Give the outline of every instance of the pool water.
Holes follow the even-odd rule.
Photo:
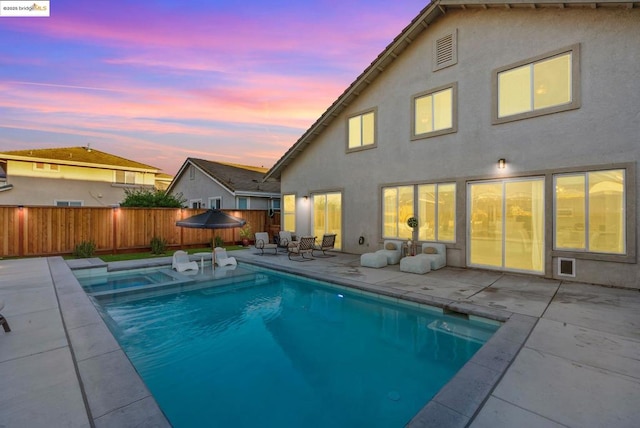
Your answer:
[[[183,293],[122,300],[111,298],[101,304],[107,323],[174,427],[393,427],[403,427],[473,355],[498,327],[495,323],[472,321],[462,317],[444,316],[436,310],[426,311],[350,292],[344,289],[269,271],[262,271],[233,286],[209,287]]]
[[[101,275],[91,276],[79,276],[78,280],[88,294],[102,294],[106,292],[108,294],[120,290],[124,290],[154,284],[163,284],[177,281],[176,277],[172,275],[169,269],[163,268],[164,271],[156,269],[149,269],[137,271],[127,271],[112,273],[105,273]]]

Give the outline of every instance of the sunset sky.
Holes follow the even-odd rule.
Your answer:
[[[173,175],[187,157],[260,166],[271,167],[302,134],[426,5],[429,0],[194,0],[190,1],[150,0],[124,2],[55,0],[50,2],[50,18],[0,17],[0,151],[73,146],[87,146],[157,167]]]

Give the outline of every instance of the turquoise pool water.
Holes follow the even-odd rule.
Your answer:
[[[165,268],[161,270],[155,269],[148,269],[132,272],[128,271],[112,273],[105,273],[101,275],[89,276],[77,276],[78,280],[87,293],[92,294],[101,294],[107,292],[107,294],[115,291],[124,290],[148,285],[169,283],[177,281],[169,269]]]
[[[160,296],[127,296],[105,299],[101,306],[107,323],[174,427],[403,427],[471,357],[494,332],[499,325],[454,317],[356,294],[343,289],[271,271],[260,270],[231,285],[202,287],[192,291]]]

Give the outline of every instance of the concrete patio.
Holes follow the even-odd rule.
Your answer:
[[[421,275],[400,272],[397,265],[379,269],[360,267],[358,255],[344,254],[303,263],[288,260],[286,254],[259,256],[254,248],[231,253],[240,260],[333,281],[343,285],[413,302],[503,320],[505,324],[462,370],[411,422],[411,426],[534,427],[636,427],[640,417],[640,291],[611,288],[488,271],[447,268]],[[73,276],[69,266],[86,267],[98,262],[93,259],[66,262],[58,257],[12,260],[0,260],[0,298],[7,304],[2,312],[13,330],[9,333],[0,333],[0,427],[85,427],[170,426],[161,411]],[[120,262],[119,267],[135,266],[140,262]],[[156,259],[152,263],[170,263],[170,258]]]

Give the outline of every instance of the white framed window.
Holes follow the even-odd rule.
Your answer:
[[[115,174],[114,182],[117,184],[123,184],[132,185],[136,184],[136,173],[132,171],[115,171],[114,176]]]
[[[83,206],[83,201],[77,200],[55,200],[54,202],[56,207],[79,207]]]
[[[202,199],[190,199],[189,202],[189,207],[194,209],[198,209],[202,208]]]
[[[569,47],[550,52],[531,59],[525,60],[493,71],[493,98],[492,115],[493,123],[497,124],[580,108],[581,103],[580,96],[580,52],[579,43]]]
[[[249,205],[249,198],[247,197],[238,197],[237,200],[237,209],[245,210],[250,208]]]
[[[452,133],[457,131],[457,83],[453,83],[448,85],[443,86],[415,95],[412,100],[412,140],[431,137],[445,134]]]
[[[282,208],[282,230],[286,231],[290,231],[294,232],[296,229],[296,199],[294,194],[284,194],[282,198],[283,207]]]
[[[208,207],[211,209],[221,209],[222,205],[222,197],[218,196],[219,197],[210,197],[208,200]]]
[[[626,254],[626,216],[625,169],[614,169],[561,174],[554,175],[554,246],[556,250],[578,251],[611,254]]]
[[[352,116],[347,119],[347,151],[353,151],[375,147],[376,145],[376,109],[372,109]]]

